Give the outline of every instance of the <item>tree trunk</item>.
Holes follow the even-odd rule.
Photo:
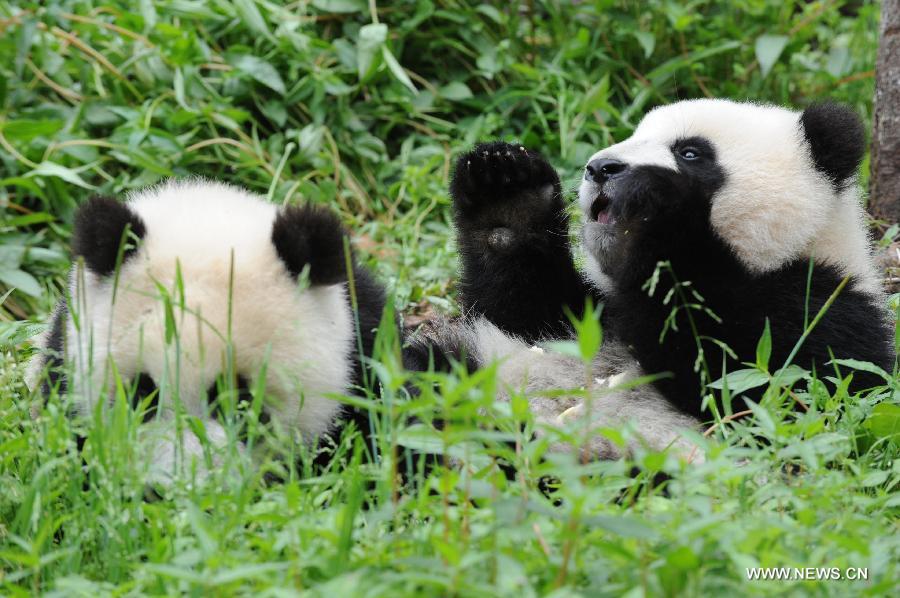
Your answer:
[[[871,170],[869,210],[875,217],[892,223],[900,221],[900,0],[883,0],[879,48],[876,69],[876,85]]]

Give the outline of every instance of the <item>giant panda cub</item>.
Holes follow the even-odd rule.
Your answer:
[[[517,144],[482,143],[458,160],[451,186],[461,265],[460,295],[466,319],[435,332],[433,340],[466,352],[477,364],[500,358],[506,382],[530,391],[552,387],[571,388],[579,384],[579,364],[532,350],[535,342],[572,335],[565,311],[581,314],[587,296],[604,305],[603,318],[608,340],[594,363],[604,388],[640,373],[669,373],[649,387],[602,395],[589,415],[602,426],[632,421],[649,445],[658,448],[681,443],[679,431],[712,416],[701,408],[702,386],[751,361],[768,319],[771,332],[770,372],[782,367],[810,323],[836,291],[841,290],[793,356],[793,363],[816,372],[819,377],[853,375],[853,391],[884,384],[879,377],[833,364],[832,358],[850,358],[873,363],[890,373],[894,366],[892,337],[870,248],[856,175],[865,148],[860,119],[849,109],[833,104],[818,104],[799,112],[773,106],[709,99],[678,102],[649,112],[629,139],[594,154],[586,165],[578,196],[585,220],[581,235],[586,261],[584,277],[574,267],[568,240],[568,221],[557,174],[540,155]],[[588,416],[584,403],[534,398],[535,416],[553,426]],[[598,440],[597,457],[615,457],[621,452]]]
[[[209,446],[223,450],[242,445],[250,422],[298,436],[311,448],[324,439],[336,439],[344,423],[353,419],[365,434],[370,429],[365,414],[349,409],[331,395],[349,393],[364,383],[363,355],[370,355],[385,303],[384,292],[366,270],[351,262],[355,306],[351,306],[344,230],[334,213],[315,207],[280,207],[235,187],[196,179],[167,183],[133,194],[127,202],[95,197],[79,207],[75,217],[72,248],[77,260],[70,273],[67,297],[60,301],[30,369],[30,386],[41,385],[45,396],[54,384],[69,398],[73,416],[91,416],[96,408],[111,408],[120,382],[144,417],[139,433],[147,443],[147,481],[161,484],[196,472],[201,479],[210,473],[203,445],[188,426],[175,426],[174,415],[181,411],[202,420]],[[228,436],[224,417],[239,421],[237,438]],[[259,389],[264,400],[256,401],[251,389]]]

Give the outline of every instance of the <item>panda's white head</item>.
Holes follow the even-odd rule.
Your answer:
[[[167,183],[133,195],[126,203],[100,197],[85,203],[76,214],[72,251],[81,258],[71,272],[65,352],[73,370],[68,386],[77,410],[87,414],[98,401],[110,401],[117,378],[127,385],[137,385],[139,397],[157,391],[157,411],[162,414],[174,409],[177,400],[189,414],[215,423],[209,413],[223,377],[238,381],[239,390],[264,387],[266,400],[260,418],[300,431],[308,440],[329,430],[341,407],[329,394],[346,392],[351,383],[354,342],[352,316],[345,289],[344,231],[334,214],[314,208],[281,208],[234,187],[198,180]]]
[[[686,100],[650,111],[629,139],[595,153],[588,162],[579,193],[579,203],[586,216],[585,241],[602,279],[604,252],[613,242],[613,232],[622,219],[631,218],[634,197],[653,195],[663,211],[668,200],[684,193],[709,203],[709,226],[749,271],[759,273],[774,270],[794,259],[811,257],[840,267],[845,273],[855,275],[858,284],[877,292],[878,284],[869,254],[865,220],[856,183],[856,173],[864,152],[864,132],[859,118],[849,109],[833,104],[819,104],[799,112],[773,106],[714,99]]]

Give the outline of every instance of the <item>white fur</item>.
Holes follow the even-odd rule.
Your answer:
[[[143,464],[145,468],[144,479],[146,483],[153,484],[167,485],[177,480],[194,480],[201,485],[209,478],[213,471],[219,469],[229,462],[227,458],[228,451],[232,449],[240,453],[244,452],[243,446],[229,446],[227,432],[218,422],[207,420],[203,423],[206,441],[202,441],[185,425],[179,438],[175,423],[171,418],[161,418],[142,425],[139,431],[139,439],[149,457]]]
[[[613,158],[631,165],[651,165],[676,169],[676,162],[670,148],[677,139],[698,136],[708,139],[715,147],[717,160],[726,173],[726,183],[712,198],[711,225],[749,270],[760,273],[777,269],[792,259],[812,257],[821,262],[832,264],[856,278],[857,287],[871,293],[880,293],[879,279],[871,258],[865,216],[858,187],[853,180],[843,192],[837,193],[828,179],[816,169],[800,123],[800,113],[779,107],[714,99],[701,99],[680,102],[657,108],[646,115],[630,138],[596,153],[590,158]],[[579,204],[586,213],[598,191],[596,183],[584,180],[579,191]]]
[[[647,385],[624,389],[619,387],[630,379],[640,375],[639,368],[623,347],[609,341],[604,344],[592,365],[590,373],[586,372],[582,361],[550,350],[538,350],[518,338],[505,333],[483,317],[472,320],[436,323],[434,333],[440,344],[461,345],[478,364],[498,362],[498,377],[503,388],[496,400],[508,401],[511,393],[524,393],[538,427],[537,434],[542,436],[557,430],[587,424],[592,431],[599,427],[625,428],[633,427],[637,435],[626,448],[631,452],[642,442],[654,450],[672,449],[678,456],[697,462],[702,461],[702,454],[684,437],[685,430],[697,430],[699,421],[679,412],[652,387]],[[602,459],[617,459],[623,456],[622,450],[601,434],[592,433],[584,447],[576,447],[569,443],[554,442],[550,450],[565,452],[580,448],[588,453],[587,457]],[[545,396],[546,391],[573,389],[573,396]],[[590,399],[585,400],[583,388],[591,386]]]
[[[233,350],[233,371],[255,385],[265,365],[265,406],[274,424],[302,434],[307,441],[330,430],[341,405],[328,395],[346,392],[351,380],[351,353],[354,349],[352,318],[343,285],[301,288],[280,260],[271,239],[277,206],[235,187],[195,180],[168,183],[132,195],[127,204],[146,224],[146,233],[136,252],[122,265],[117,284],[113,277],[104,278],[75,266],[70,276],[71,312],[66,328],[66,358],[74,365],[69,389],[77,411],[88,414],[98,401],[109,401],[114,395],[114,369],[126,383],[142,372],[150,375],[160,388],[159,405],[161,420],[168,420],[179,400],[187,413],[205,420],[208,431],[221,428],[208,414],[207,390],[227,368],[229,339]],[[172,471],[175,440],[167,436],[152,453],[157,477]],[[176,336],[166,342],[166,312],[160,287],[172,300]],[[182,439],[188,453],[197,457],[196,440],[189,434]],[[183,304],[176,282],[176,268],[180,268],[184,297]]]

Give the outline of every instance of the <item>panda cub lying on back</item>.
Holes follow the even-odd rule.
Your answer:
[[[170,182],[138,193],[125,203],[97,197],[82,205],[74,218],[73,253],[84,261],[71,269],[67,299],[61,301],[31,367],[29,383],[34,388],[44,370],[43,394],[48,395],[53,384],[68,396],[75,416],[90,416],[98,403],[111,406],[119,379],[134,398],[134,408],[145,409],[140,433],[148,440],[148,481],[165,482],[190,472],[195,465],[201,477],[206,474],[203,445],[189,428],[178,439],[173,417],[179,409],[201,420],[211,445],[224,449],[246,438],[228,438],[222,418],[244,418],[236,428],[243,437],[251,417],[264,426],[300,435],[307,444],[339,435],[341,423],[353,419],[365,434],[370,429],[365,415],[349,409],[329,395],[347,393],[364,384],[361,351],[370,356],[385,302],[383,289],[360,266],[352,265],[358,312],[354,315],[348,290],[344,229],[334,214],[314,206],[282,208],[234,187],[205,181]],[[253,408],[251,389],[263,389],[265,401]]]
[[[577,367],[559,356],[544,356],[528,349],[535,341],[572,335],[564,309],[581,314],[587,296],[604,305],[603,317],[608,339],[596,361],[597,372],[672,373],[649,387],[602,399],[593,417],[612,424],[632,419],[650,444],[659,449],[677,441],[677,430],[710,415],[701,410],[701,387],[750,361],[768,318],[772,341],[770,371],[782,367],[804,330],[847,276],[846,284],[793,357],[793,363],[816,371],[819,377],[852,372],[831,363],[832,357],[866,360],[891,373],[895,361],[877,273],[873,263],[855,176],[865,148],[861,122],[850,110],[831,104],[815,105],[800,113],[776,107],[719,100],[692,100],[661,107],[649,112],[629,139],[596,153],[587,164],[578,200],[585,217],[582,239],[586,260],[586,281],[574,267],[568,242],[568,221],[557,174],[540,155],[516,144],[483,143],[458,160],[451,186],[461,263],[460,293],[467,324],[447,325],[433,336],[479,363],[502,357],[508,382],[530,389],[578,386]],[[583,406],[537,398],[536,416],[551,423],[585,415]],[[855,390],[883,384],[879,378],[856,370]],[[597,457],[617,456],[617,451],[600,442]]]

